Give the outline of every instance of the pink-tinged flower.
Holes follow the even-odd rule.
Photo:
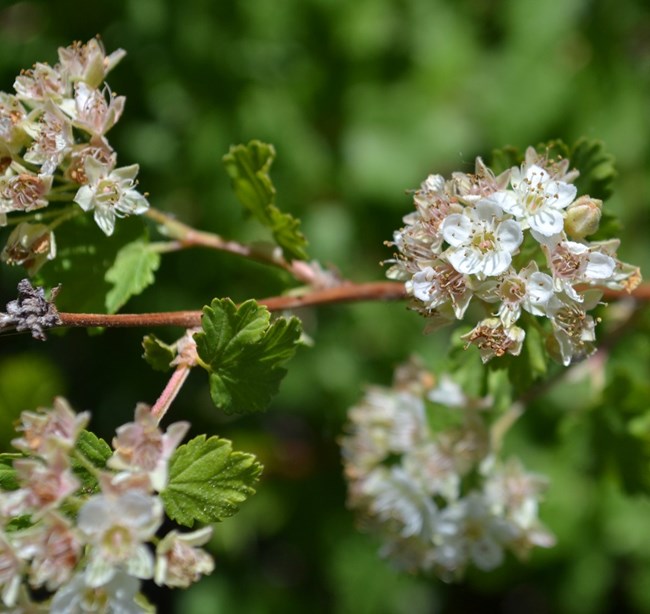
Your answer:
[[[33,68],[22,72],[15,80],[14,87],[18,98],[22,100],[31,106],[38,105],[50,100],[60,101],[65,94],[66,85],[56,67],[52,67],[44,63],[36,63]]]
[[[172,588],[177,587],[185,588],[199,580],[201,575],[209,575],[214,569],[214,561],[211,555],[198,547],[207,544],[212,534],[212,527],[202,527],[204,528],[188,533],[180,533],[174,530],[167,534],[156,547],[156,560],[154,580],[159,585],[165,585]]]
[[[52,175],[36,175],[31,173],[23,172],[18,174],[5,177],[0,180],[0,211],[8,213],[16,211],[23,212],[27,212],[42,208],[48,205],[47,197],[52,185]]]
[[[577,193],[576,187],[571,184],[553,179],[545,169],[534,164],[520,169],[512,168],[511,181],[512,191],[502,191],[492,194],[487,200],[500,206],[505,211],[515,216],[524,229],[528,227],[546,237],[562,232],[564,225],[564,219],[562,211],[572,203]]]
[[[461,213],[449,215],[440,226],[444,239],[450,246],[443,254],[459,273],[476,275],[480,279],[499,275],[506,271],[511,264],[512,256],[518,249],[523,239],[523,234],[519,223],[513,220],[504,218],[502,209],[487,199],[483,199],[477,203],[475,207],[468,207]]]
[[[88,178],[86,175],[85,162],[87,158],[92,158],[109,169],[114,169],[116,162],[116,154],[108,142],[104,137],[94,136],[86,143],[74,146],[70,154],[70,162],[65,171],[66,178],[80,185],[88,184]]]
[[[135,179],[139,168],[137,164],[113,170],[89,156],[85,162],[85,169],[88,183],[80,187],[73,200],[85,211],[94,211],[94,220],[108,237],[113,233],[116,217],[122,217],[133,214],[142,214],[148,209],[149,205],[145,197],[135,189],[136,184]]]
[[[559,296],[551,303],[549,311],[554,337],[558,344],[559,358],[566,367],[575,359],[579,359],[592,354],[595,350],[595,328],[596,322],[592,316],[587,315],[587,312],[596,306],[602,296],[602,292],[596,290],[583,293],[582,302],[578,302],[567,296]]]
[[[616,266],[616,261],[611,256],[595,247],[571,241],[566,241],[557,236],[557,240],[547,243],[542,246],[547,258],[555,283],[556,291],[566,293],[572,300],[582,302],[582,296],[573,288],[577,284],[601,285],[610,280],[614,273]]]
[[[475,291],[479,297],[485,301],[500,303],[497,315],[506,327],[512,326],[519,318],[523,310],[537,316],[545,316],[547,312],[547,307],[555,292],[553,280],[548,274],[539,271],[536,263],[532,262],[518,273],[511,269],[499,280],[484,290],[479,288]]]
[[[126,54],[125,50],[119,49],[107,56],[101,42],[94,37],[85,44],[78,41],[67,47],[58,49],[59,63],[59,70],[67,80],[74,82],[83,81],[91,87],[98,87],[104,80],[106,75]]]
[[[96,136],[103,136],[121,117],[126,99],[124,96],[114,96],[107,85],[101,90],[90,87],[85,82],[80,82],[75,85],[74,99],[67,99],[61,104],[61,108],[71,119],[74,126],[82,129]]]
[[[450,263],[438,259],[433,266],[428,266],[414,274],[411,279],[405,285],[407,292],[423,303],[427,309],[437,309],[446,304],[450,304],[457,319],[462,319],[473,295],[472,291],[468,285],[466,276],[458,272]]]
[[[49,455],[46,463],[36,459],[18,459],[14,461],[13,466],[16,472],[16,476],[25,494],[25,504],[34,510],[34,514],[41,515],[50,509],[58,506],[60,502],[78,490],[81,484],[71,471],[69,457],[58,447]]]
[[[43,224],[33,224],[22,222],[13,229],[0,255],[0,259],[9,265],[21,265],[33,276],[47,261],[53,260],[56,256],[56,246],[54,234],[50,231],[49,227]]]
[[[479,350],[482,362],[485,363],[495,357],[499,357],[508,353],[515,356],[519,355],[521,351],[525,334],[524,330],[514,325],[506,327],[500,319],[496,318],[489,318],[480,321],[473,330],[461,337],[466,341],[466,348],[470,345],[475,345]]]
[[[0,142],[11,152],[17,152],[26,144],[27,137],[23,129],[23,123],[26,119],[26,113],[25,109],[19,100],[13,96],[0,91]]]
[[[108,460],[108,466],[114,469],[132,472],[148,472],[153,488],[159,492],[166,486],[168,474],[168,463],[173,453],[190,428],[189,422],[177,422],[169,426],[165,434],[159,429],[157,419],[151,414],[149,406],[142,404],[138,404],[135,411],[135,421],[121,426],[117,430],[117,435],[113,440],[114,455]]]
[[[36,124],[27,124],[24,129],[35,139],[24,156],[25,161],[40,166],[42,174],[52,175],[73,146],[74,142],[71,123],[57,108],[49,105]]]
[[[81,538],[68,519],[55,512],[48,512],[39,524],[23,532],[17,537],[21,557],[31,560],[28,571],[30,585],[36,588],[44,586],[52,592],[57,589],[72,577],[74,569],[81,557]]]
[[[148,495],[139,490],[134,490],[115,496],[102,494],[93,496],[85,503],[79,512],[77,525],[90,545],[89,559],[85,572],[85,582],[92,587],[99,587],[110,581],[119,568],[131,575],[144,580],[153,577],[154,562],[152,555],[144,543],[152,538],[162,522],[163,508],[159,499]]]
[[[22,580],[22,573],[24,564],[13,545],[9,542],[9,537],[0,531],[0,585],[1,593],[0,595],[5,606],[10,607],[14,605],[17,599],[19,590]]]
[[[54,401],[52,409],[41,408],[36,412],[22,411],[16,431],[23,434],[11,442],[14,447],[28,454],[37,454],[44,456],[58,448],[68,450],[74,446],[79,434],[88,423],[90,416],[89,412],[74,413],[65,399],[58,396]]]
[[[60,588],[53,597],[51,604],[51,611],[60,614],[74,614],[96,612],[104,614],[145,614],[149,611],[134,601],[140,589],[140,581],[124,572],[119,571],[106,583],[99,586],[90,586],[86,583],[84,573],[79,573],[69,582]]]

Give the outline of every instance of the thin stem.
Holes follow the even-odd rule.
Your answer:
[[[289,262],[283,257],[280,248],[270,250],[226,240],[217,234],[198,230],[155,208],[149,208],[144,215],[164,227],[162,233],[178,241],[174,245],[175,249],[184,249],[199,246],[226,252],[266,264],[278,267],[290,273],[294,278],[303,283],[310,284],[314,282],[316,278],[314,271],[306,262],[296,260]]]
[[[151,409],[151,414],[160,422],[165,415],[174,400],[181,389],[188,376],[191,369],[186,363],[178,365],[157,401]]]

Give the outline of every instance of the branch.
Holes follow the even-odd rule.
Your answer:
[[[374,282],[359,284],[348,282],[336,287],[313,291],[299,296],[279,296],[257,300],[259,304],[267,307],[271,311],[279,311],[309,306],[369,300],[399,300],[406,297],[403,283],[395,282]],[[58,312],[62,327],[132,327],[177,326],[185,328],[200,326],[202,311],[167,312],[134,314],[91,314]]]
[[[162,233],[176,240],[165,251],[177,250],[200,246],[229,253],[283,269],[292,275],[296,280],[308,284],[313,284],[317,279],[315,271],[304,261],[296,260],[289,262],[282,255],[282,250],[278,247],[271,250],[259,247],[246,245],[233,241],[229,241],[216,234],[197,230],[173,217],[154,208],[149,208],[144,215],[163,227]]]

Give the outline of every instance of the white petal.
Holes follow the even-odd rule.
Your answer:
[[[499,224],[496,230],[496,235],[499,242],[500,249],[506,250],[510,253],[515,251],[523,241],[523,233],[520,224],[513,220],[505,220]]]
[[[75,202],[85,211],[90,211],[93,207],[93,203],[94,191],[89,185],[85,185],[80,187],[75,196],[73,200]]]
[[[597,252],[593,252],[589,257],[585,272],[585,276],[590,279],[609,279],[613,274],[616,264],[614,259],[607,255]]]
[[[480,204],[487,202],[492,204],[492,205],[497,207],[503,211],[514,214],[516,215],[515,210],[519,210],[522,208],[518,205],[516,195],[511,191],[497,191],[481,200],[477,204],[477,209]]]
[[[107,236],[111,236],[114,230],[115,222],[115,213],[111,206],[101,206],[95,208],[94,217],[95,221],[101,229]]]
[[[466,215],[460,214],[451,214],[441,223],[441,232],[445,241],[453,247],[457,247],[465,243],[470,237],[473,226],[472,222]]]
[[[574,185],[561,182],[555,182],[555,189],[552,193],[555,195],[548,199],[548,201],[551,206],[556,209],[563,209],[573,202],[577,194],[577,189]]]
[[[545,208],[529,218],[530,227],[545,237],[549,237],[562,231],[564,225],[564,221],[561,213],[555,209]]]
[[[507,270],[511,262],[511,256],[509,252],[503,251],[495,251],[485,254],[482,260],[482,273],[487,276],[497,276]]]
[[[500,219],[503,215],[503,208],[494,200],[489,198],[485,198],[476,203],[475,209],[478,219],[487,221],[491,221],[495,219]]]
[[[452,250],[450,249],[447,254],[447,259],[454,268],[457,271],[464,274],[474,274],[480,271],[482,266],[481,259],[475,251],[468,249],[464,249]]]

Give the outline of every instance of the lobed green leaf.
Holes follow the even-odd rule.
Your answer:
[[[294,355],[300,338],[301,326],[297,318],[279,318],[271,322],[268,310],[251,299],[238,307],[229,299],[214,299],[210,306],[203,307],[202,332],[195,334],[198,354],[209,374],[211,397],[216,406],[229,413],[239,413],[265,410],[286,372],[282,365]]]
[[[115,313],[133,296],[139,294],[155,281],[154,273],[160,266],[160,253],[152,250],[148,240],[141,238],[122,247],[118,253],[112,266],[106,271],[105,280],[113,285],[112,289],[106,295],[105,303],[108,313]]]
[[[152,334],[144,335],[142,343],[144,351],[143,357],[148,364],[155,370],[165,372],[171,368],[170,364],[176,355],[176,350],[171,346],[165,343]]]
[[[169,467],[169,480],[166,488],[160,494],[167,514],[172,520],[191,528],[196,521],[208,523],[221,521],[237,512],[240,504],[255,492],[253,486],[258,480],[263,468],[252,454],[232,450],[232,443],[225,439],[200,435],[177,449],[170,460]]]
[[[307,242],[300,230],[300,221],[289,214],[281,212],[275,205],[276,191],[269,174],[270,168],[275,157],[274,146],[255,140],[245,145],[232,146],[228,154],[223,157],[223,161],[230,178],[235,195],[247,211],[272,232],[275,242],[281,247],[287,259],[307,259],[307,254],[305,249]]]
[[[107,442],[100,438],[90,431],[82,430],[78,438],[75,447],[76,451],[85,457],[86,461],[98,469],[104,469],[108,460],[112,455],[113,451]],[[75,474],[80,480],[82,484],[82,489],[86,492],[96,492],[98,485],[97,480],[95,476],[82,461],[72,456],[72,467]]]

